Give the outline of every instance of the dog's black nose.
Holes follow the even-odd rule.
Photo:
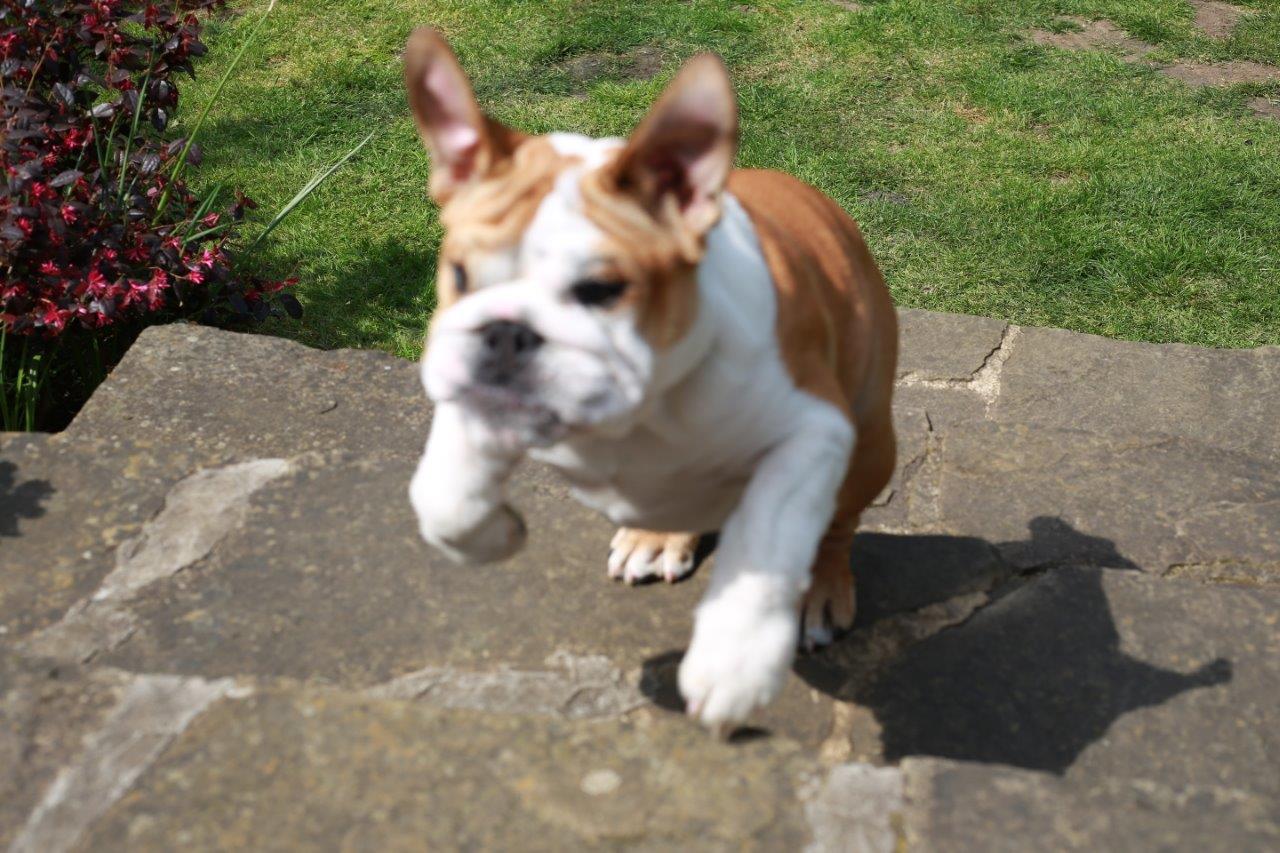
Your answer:
[[[504,320],[490,322],[479,329],[478,333],[484,349],[480,372],[481,381],[500,383],[507,381],[532,355],[544,341],[542,336],[525,324]]]

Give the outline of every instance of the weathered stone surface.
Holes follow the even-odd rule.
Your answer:
[[[595,846],[785,849],[798,847],[809,836],[797,790],[810,764],[795,746],[781,740],[761,739],[738,745],[721,744],[685,725],[649,715],[629,722],[599,722],[581,726],[533,717],[445,710],[404,702],[368,699],[315,691],[289,691],[224,703],[206,713],[84,841],[82,849],[170,850],[175,843],[194,849],[456,849],[460,848],[558,850]]]
[[[116,547],[137,533],[145,519],[160,507],[166,485],[163,476],[134,469],[132,456],[117,457],[93,440],[72,443],[63,435],[32,435],[13,437],[0,446],[0,640],[16,637],[52,622],[76,602],[90,595],[111,567]]]
[[[991,318],[954,314],[942,314],[912,309],[899,311],[900,325],[900,346],[898,377],[922,380],[967,380],[977,373],[1000,345],[1008,324]]]
[[[81,751],[82,738],[97,728],[115,705],[126,679],[122,674],[109,672],[87,675],[75,669],[43,661],[24,660],[0,652],[0,847],[8,851],[62,768],[74,761]]]
[[[168,577],[207,555],[229,531],[243,526],[249,511],[249,497],[266,483],[292,470],[288,462],[279,459],[266,459],[201,470],[180,481],[170,489],[158,514],[143,525],[141,534],[120,544],[115,551],[115,567],[89,599],[78,602],[58,621],[23,642],[24,652],[82,662],[126,640],[135,627],[126,605],[142,588]]]
[[[727,745],[713,741],[684,719],[675,675],[711,561],[685,583],[628,588],[605,579],[609,524],[571,502],[565,486],[536,465],[521,469],[511,491],[531,530],[528,548],[503,565],[460,569],[421,544],[404,492],[430,422],[413,365],[373,353],[315,352],[288,342],[180,326],[149,331],[65,434],[0,437],[0,842],[57,849],[463,846],[898,849],[1197,846],[1217,823],[1236,850],[1272,846],[1280,748],[1280,477],[1274,429],[1277,351],[1223,352],[1126,344],[972,318],[906,311],[895,421],[901,450],[893,481],[867,513],[856,546],[859,628],[831,648],[801,658],[782,696]]]
[[[0,448],[0,629],[11,638],[48,625],[90,592],[115,565],[117,546],[140,533],[143,524],[158,512],[167,493],[177,481],[202,469],[263,458],[285,458],[338,447],[372,454],[387,446],[411,447],[424,442],[429,415],[413,366],[380,353],[353,351],[321,353],[284,340],[222,332],[201,326],[173,325],[148,329],[64,434],[28,435],[7,438]]]
[[[1128,435],[977,422],[944,434],[935,482],[940,530],[981,536],[996,543],[1003,556],[1021,568],[1076,562],[1105,566],[1136,566],[1161,573],[1180,563],[1224,561],[1272,563],[1280,517],[1275,511],[1280,493],[1280,468],[1245,454],[1181,438],[1151,434]],[[1228,519],[1259,520],[1258,528],[1246,535]]]
[[[903,779],[899,769],[852,763],[834,767],[828,776],[809,791],[805,808],[813,834],[813,841],[807,849],[811,851],[848,851],[852,853],[889,853],[898,849],[898,819],[903,809]]]
[[[1002,390],[990,413],[997,422],[1080,429],[1117,435],[1163,434],[1193,439],[1219,448],[1247,453],[1261,460],[1280,461],[1280,393],[1280,347],[1240,351],[1212,350],[1178,344],[1154,345],[1112,340],[1053,329],[1026,329],[1003,371]]]
[[[903,825],[907,848],[934,851],[971,851],[976,849],[1020,853],[1027,850],[1126,850],[1130,851],[1271,850],[1280,845],[1280,822],[1274,802],[1250,791],[1201,785],[1177,785],[1158,778],[1105,778],[1088,785],[1074,785],[1050,774],[1000,766],[929,759],[909,759],[903,763],[908,804]]]
[[[386,446],[422,444],[426,436],[427,406],[414,366],[380,352],[349,350],[318,352],[292,342],[260,336],[229,333],[194,325],[172,325],[147,329],[108,382],[99,389],[67,430],[68,440],[90,437],[98,442],[114,442],[161,456],[153,462],[192,470],[255,458],[288,457],[340,447],[361,452],[375,452]]]

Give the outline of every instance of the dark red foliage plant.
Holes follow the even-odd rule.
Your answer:
[[[234,257],[238,227],[252,202],[238,191],[220,209],[217,190],[200,199],[184,182],[185,171],[201,162],[200,146],[166,132],[179,107],[178,73],[194,74],[193,60],[206,52],[200,39],[202,16],[220,7],[226,0],[169,0],[150,4],[133,0],[0,0],[0,75],[3,116],[0,157],[5,182],[0,191],[0,391],[4,429],[28,429],[54,422],[98,380],[84,350],[99,355],[98,373],[110,368],[101,353],[120,352],[145,324],[185,317],[224,324],[301,311],[295,298],[280,290],[291,281],[270,281],[247,273]]]

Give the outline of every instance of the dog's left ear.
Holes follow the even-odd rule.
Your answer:
[[[443,204],[461,186],[488,175],[510,156],[525,136],[487,117],[477,104],[469,81],[444,37],[434,29],[422,27],[413,30],[404,51],[404,72],[408,98],[424,143],[432,157],[430,189],[434,199]]]
[[[738,109],[726,67],[716,55],[705,52],[688,61],[645,116],[615,163],[618,189],[635,194],[650,211],[658,214],[671,206],[696,234],[705,233],[720,217],[720,196],[736,155],[738,139]]]

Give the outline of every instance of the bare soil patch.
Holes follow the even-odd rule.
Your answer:
[[[1248,101],[1248,105],[1255,114],[1261,117],[1269,118],[1280,121],[1280,101],[1273,101],[1263,97],[1255,97]]]
[[[1267,83],[1280,81],[1280,68],[1266,64],[1250,61],[1232,61],[1220,63],[1207,63],[1184,60],[1180,60],[1160,69],[1160,73],[1168,77],[1181,80],[1194,88],[1213,86],[1226,86],[1247,83]]]
[[[1061,32],[1038,30],[1031,31],[1031,38],[1037,44],[1073,51],[1111,49],[1119,51],[1127,61],[1135,61],[1147,55],[1155,49],[1153,45],[1131,37],[1107,19],[1091,20],[1071,15],[1060,20],[1076,25],[1080,29]]]
[[[1125,62],[1137,63],[1145,59],[1156,49],[1154,45],[1132,37],[1108,20],[1090,20],[1074,17],[1060,19],[1078,26],[1078,30],[1062,32],[1035,30],[1030,33],[1031,39],[1037,44],[1073,51],[1106,49],[1117,52]],[[1158,72],[1164,76],[1179,80],[1194,88],[1235,85],[1280,82],[1280,67],[1252,61],[1231,61],[1219,63],[1208,63],[1190,60],[1177,60],[1170,63],[1162,63],[1157,66]],[[1196,6],[1199,15],[1201,6],[1226,7],[1235,10],[1237,19],[1243,11],[1224,3],[1206,2]],[[1221,14],[1216,20],[1222,20]]]
[[[620,54],[601,52],[585,54],[563,62],[562,66],[577,83],[586,84],[611,76],[632,80],[648,80],[656,76],[662,68],[662,55],[660,50],[653,46],[645,46]]]
[[[1189,0],[1195,12],[1194,25],[1208,37],[1221,40],[1229,39],[1242,18],[1250,14],[1249,10],[1218,0]]]

